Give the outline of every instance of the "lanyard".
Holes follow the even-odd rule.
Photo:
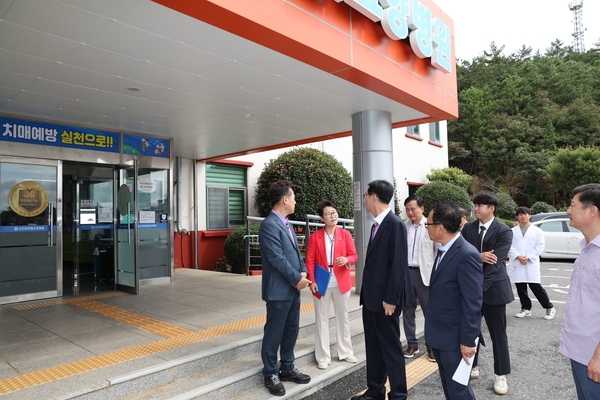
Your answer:
[[[335,230],[333,236],[331,236],[325,231],[326,234],[330,242],[331,247],[330,251],[329,264],[329,271],[331,275],[333,270],[334,254],[334,246]]]

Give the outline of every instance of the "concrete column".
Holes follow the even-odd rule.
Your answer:
[[[370,182],[380,179],[385,180],[393,184],[394,180],[392,133],[391,120],[391,113],[384,111],[369,110],[356,113],[352,115],[353,148],[354,214],[355,228],[355,242],[359,258],[356,267],[356,292],[360,293],[361,288],[365,257],[369,240],[370,230],[373,223],[373,215],[366,211],[363,196]],[[389,206],[394,212],[394,198]]]

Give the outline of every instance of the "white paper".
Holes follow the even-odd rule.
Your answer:
[[[473,361],[475,356],[468,358],[470,365],[468,365],[462,358],[452,378],[453,380],[462,385],[467,386],[469,382]],[[480,337],[477,337],[475,341],[475,346],[476,348]]]
[[[155,211],[139,211],[139,222],[142,223],[156,223],[156,215]]]

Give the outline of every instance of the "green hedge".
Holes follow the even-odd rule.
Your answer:
[[[246,234],[246,226],[240,226],[230,233],[226,239],[224,245],[224,251],[227,262],[232,268],[232,272],[237,273],[241,273],[245,272],[246,263],[245,252],[245,246],[246,246],[244,238]],[[254,222],[249,224],[250,234],[257,235],[260,227],[260,223]],[[251,249],[251,256],[260,256],[260,249]]]
[[[434,181],[420,187],[415,193],[415,195],[422,197],[424,202],[425,214],[426,217],[435,204],[439,202],[451,202],[467,210],[471,210],[471,201],[467,192],[464,188],[460,187],[448,182],[442,181]]]

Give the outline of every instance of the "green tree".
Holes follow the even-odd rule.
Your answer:
[[[576,149],[567,149],[559,150],[553,160],[548,167],[548,174],[553,186],[561,197],[564,204],[569,201],[573,188],[585,184],[599,181],[600,173],[600,149],[591,147],[580,147]]]
[[[422,197],[424,202],[425,216],[429,213],[435,204],[439,202],[451,202],[467,210],[471,210],[471,201],[467,191],[463,188],[448,182],[440,181],[433,181],[422,186],[416,190],[415,195]]]
[[[330,200],[336,205],[341,218],[353,218],[354,214],[353,207],[353,191],[352,178],[350,174],[337,159],[331,155],[312,148],[296,148],[282,154],[277,158],[266,164],[257,181],[254,205],[259,215],[264,217],[269,213],[272,207],[268,197],[268,190],[271,183],[281,179],[292,181],[292,187],[295,194],[296,204],[295,213],[289,218],[295,220],[304,220],[306,214],[316,214],[318,206],[323,200]]]
[[[439,169],[433,168],[430,173],[426,175],[427,178],[430,182],[435,181],[443,181],[451,183],[457,186],[461,187],[467,191],[467,193],[471,193],[471,187],[473,183],[473,177],[469,175],[459,168],[455,167],[449,167],[447,168]]]
[[[543,201],[539,201],[534,203],[531,207],[531,211],[532,215],[542,213],[555,212],[557,211],[555,207]]]
[[[495,193],[499,200],[499,205],[496,214],[499,218],[510,221],[514,220],[516,215],[516,211],[518,207],[517,203],[513,200],[509,194],[504,192]]]
[[[246,265],[246,243],[245,239],[246,233],[246,226],[240,226],[231,232],[227,237],[224,244],[224,252],[227,262],[232,268],[232,272],[236,273],[240,273],[244,272],[244,268]],[[260,228],[260,224],[256,222],[249,223],[249,230],[251,235],[257,235]],[[251,256],[255,257],[260,256],[260,250],[257,248],[251,248]]]

